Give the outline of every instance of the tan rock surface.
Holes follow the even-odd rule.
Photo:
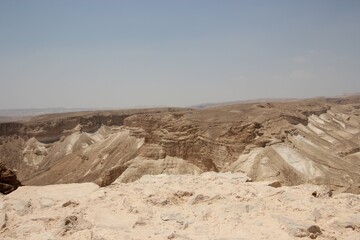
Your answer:
[[[140,239],[284,239],[312,238],[321,239],[360,239],[360,195],[343,193],[330,196],[328,187],[324,186],[307,185],[275,187],[268,186],[270,182],[245,182],[249,179],[242,173],[218,173],[208,172],[197,176],[191,175],[160,175],[154,176],[146,175],[134,182],[128,183],[116,182],[106,187],[100,188],[92,183],[40,186],[25,186],[6,196],[0,195],[0,238],[5,240],[24,239]]]
[[[0,123],[0,159],[4,160],[8,168],[15,169],[21,182],[26,185],[41,185],[61,183],[94,182],[102,186],[108,185],[120,176],[120,180],[133,181],[145,174],[174,173],[180,174],[189,173],[197,174],[208,171],[224,172],[228,171],[245,173],[255,181],[269,181],[278,182],[282,185],[295,185],[307,183],[331,185],[333,191],[359,193],[360,187],[360,95],[339,98],[323,98],[293,101],[248,103],[218,106],[202,109],[174,109],[170,108],[76,113],[44,115],[20,122]]]

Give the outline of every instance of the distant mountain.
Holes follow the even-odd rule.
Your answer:
[[[46,114],[59,113],[75,112],[86,111],[92,111],[97,109],[91,108],[42,108],[34,108],[32,109],[0,109],[0,118],[2,119],[11,118],[15,118],[33,116]]]
[[[211,103],[204,103],[196,105],[191,106],[191,108],[198,109],[210,108],[211,107],[224,106],[238,104],[254,103],[273,102],[286,102],[298,100],[300,99],[292,98],[258,98],[260,99],[243,100],[235,101]]]
[[[268,102],[271,103],[280,102],[284,102],[299,101],[309,99],[326,99],[334,101],[349,101],[349,99],[358,98],[360,97],[360,92],[355,92],[353,93],[344,93],[340,95],[328,97],[324,96],[318,96],[310,98],[259,98],[246,100],[242,100],[225,102],[216,102],[204,103],[190,106],[191,108],[198,109],[203,109],[207,108],[225,106],[238,104],[257,103],[264,103]]]

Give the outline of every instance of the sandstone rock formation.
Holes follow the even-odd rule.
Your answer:
[[[208,172],[200,175],[162,175],[153,176],[147,175],[136,181],[129,183],[116,182],[106,187],[100,188],[95,184],[91,183],[50,185],[46,186],[24,186],[8,195],[0,195],[0,238],[6,240],[41,239],[82,239],[86,240],[115,239],[226,239],[329,239],[360,239],[360,195],[342,193],[329,197],[329,186],[306,185],[274,187],[268,186],[270,182],[247,182],[248,177],[240,173],[220,173]]]
[[[16,175],[12,170],[6,168],[4,163],[0,160],[0,193],[4,194],[8,194],[17,189],[21,184]]]
[[[281,185],[295,185],[307,183],[329,185],[336,192],[346,192],[359,193],[360,187],[360,96],[350,96],[342,98],[322,98],[296,101],[247,103],[216,106],[203,109],[147,109],[100,112],[90,112],[44,115],[24,121],[0,123],[0,158],[10,167],[17,170],[20,181],[26,185],[41,185],[61,183],[94,182],[104,187],[117,179],[124,182],[133,181],[145,174],[159,174],[163,173],[176,174],[200,174],[207,171],[224,172],[230,171],[244,173],[254,181],[265,181],[277,182]]]

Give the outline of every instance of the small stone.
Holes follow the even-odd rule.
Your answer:
[[[349,224],[345,226],[345,228],[349,228],[353,230],[355,230],[355,226],[353,224]]]
[[[78,216],[69,216],[64,219],[64,224],[66,227],[70,227],[70,228],[74,226],[75,225],[78,218],[76,217]]]
[[[321,230],[319,226],[315,225],[310,226],[307,230],[308,232],[313,233],[320,233],[321,235]]]
[[[193,192],[183,191],[176,191],[178,192],[174,193],[175,196],[180,198],[184,197],[188,197],[193,196],[194,193]]]
[[[69,206],[74,207],[78,205],[79,205],[79,203],[72,201],[68,201],[66,202],[61,206],[64,207],[68,207]]]
[[[250,178],[248,178],[244,181],[247,182],[252,182],[254,181]]]
[[[273,182],[267,185],[271,187],[278,188],[282,186],[282,184],[280,182],[276,181],[274,182]]]
[[[0,230],[4,228],[6,225],[7,219],[7,215],[3,212],[1,212],[0,215]]]
[[[328,187],[324,187],[322,188],[317,191],[312,192],[312,196],[316,198],[325,198],[332,197],[333,195],[333,190]]]
[[[309,236],[311,239],[316,239],[317,237],[318,236],[322,234],[320,227],[316,225],[313,225],[311,226],[306,230],[310,233]]]

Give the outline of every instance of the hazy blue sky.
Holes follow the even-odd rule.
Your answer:
[[[272,1],[268,0],[204,1],[197,0],[159,1],[78,1],[74,0],[50,1],[24,1],[0,0],[0,108],[91,107],[184,106],[207,102],[217,102],[269,97],[307,97],[323,95],[335,95],[360,91],[360,1],[332,0]]]

